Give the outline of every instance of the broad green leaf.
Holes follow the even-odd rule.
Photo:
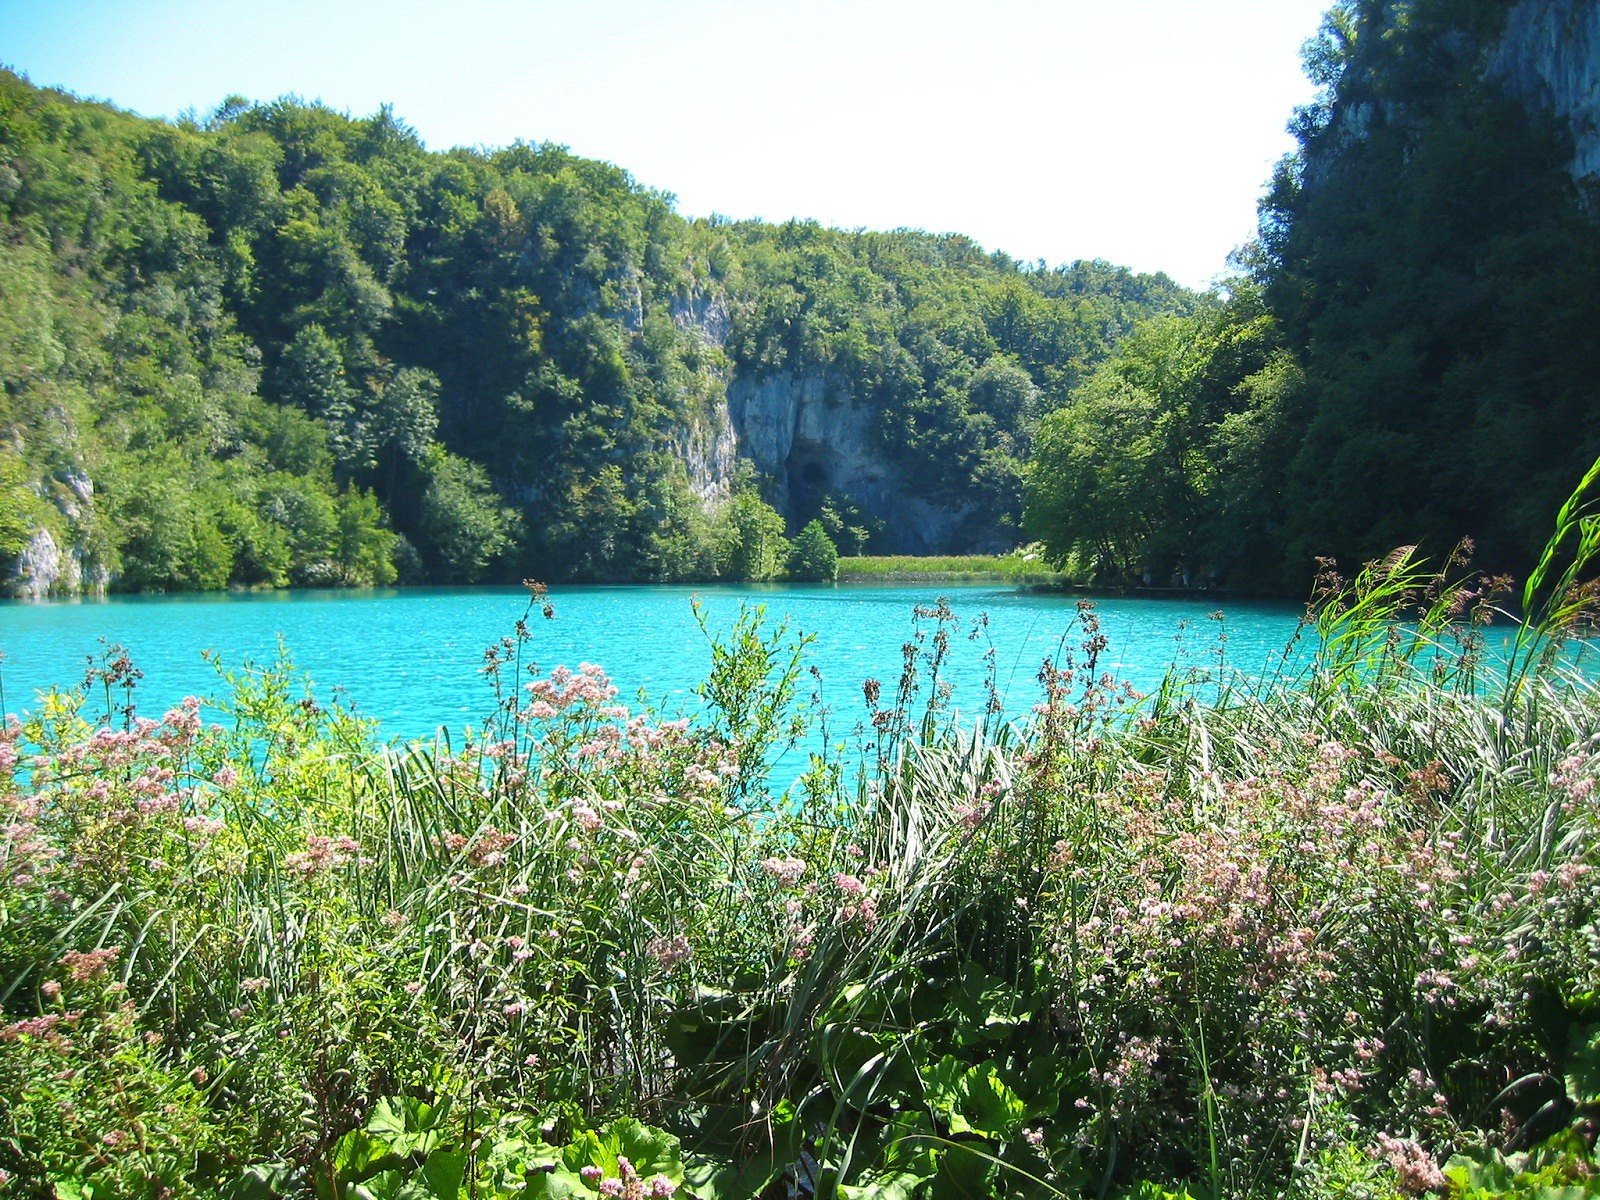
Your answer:
[[[377,1173],[364,1181],[350,1185],[345,1194],[348,1200],[402,1200],[402,1190],[405,1185],[404,1177],[398,1169],[389,1169]]]
[[[824,1026],[818,1033],[815,1056],[826,1078],[840,1098],[861,1110],[887,1101],[911,1099],[916,1093],[917,1077],[914,1064],[901,1039],[891,1035],[871,1035],[854,1026],[835,1024]]]
[[[969,1067],[950,1055],[922,1073],[927,1103],[933,1112],[944,1119],[950,1134],[975,1133],[1003,1140],[1011,1136],[1026,1118],[1027,1105],[1001,1077],[996,1063],[988,1062]]]
[[[366,1131],[386,1144],[393,1154],[403,1157],[433,1152],[440,1140],[440,1129],[448,1108],[447,1102],[436,1107],[410,1097],[386,1097],[377,1102],[365,1127]]]
[[[645,1125],[632,1117],[612,1122],[607,1128],[605,1142],[614,1148],[614,1154],[628,1158],[640,1176],[646,1178],[660,1173],[676,1183],[682,1183],[683,1169],[679,1139],[665,1131]]]
[[[334,1145],[331,1163],[340,1182],[361,1181],[387,1166],[397,1166],[400,1157],[385,1139],[373,1135],[364,1130],[353,1130],[343,1135]]]
[[[220,1190],[218,1194],[220,1200],[277,1200],[281,1196],[298,1193],[301,1189],[298,1175],[295,1169],[287,1164],[257,1164],[245,1169],[240,1177]]]
[[[839,1200],[909,1200],[919,1187],[926,1182],[926,1176],[916,1173],[883,1171],[865,1175],[855,1185],[841,1185],[836,1189]]]
[[[985,1148],[975,1147],[964,1142],[949,1146],[940,1156],[939,1170],[932,1183],[929,1195],[934,1200],[986,1200],[1000,1192],[994,1185],[999,1168]]]
[[[1581,1105],[1600,1101],[1600,1024],[1573,1025],[1570,1035],[1565,1078],[1569,1098]]]
[[[686,1163],[683,1182],[687,1189],[702,1200],[750,1200],[762,1194],[783,1169],[784,1159],[775,1148],[767,1148],[740,1160],[692,1156]]]
[[[467,1153],[465,1149],[437,1150],[429,1155],[420,1172],[420,1181],[423,1186],[422,1196],[429,1200],[457,1200],[464,1180]]]
[[[529,1200],[594,1200],[596,1190],[588,1186],[576,1172],[558,1168],[550,1171],[539,1171],[532,1175],[523,1194]]]

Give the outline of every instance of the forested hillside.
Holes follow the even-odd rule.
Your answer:
[[[388,110],[360,120],[296,100],[225,102],[207,119],[158,123],[3,76],[0,91],[0,569],[15,590],[175,589],[507,578],[772,578],[787,569],[782,540],[818,517],[843,549],[927,550],[1003,547],[1019,541],[1021,474],[1036,427],[1145,315],[1193,310],[1198,299],[1170,282],[1091,262],[1050,270],[986,254],[963,237],[689,220],[621,170],[547,145],[432,153]],[[825,455],[815,429],[835,431]]]
[[[1596,5],[1576,0],[1357,0],[1335,6],[1306,56],[1321,96],[1293,122],[1300,149],[1281,168],[1262,204],[1260,240],[1240,255],[1240,271],[1223,306],[1142,325],[1042,427],[1030,480],[1028,525],[1057,553],[1098,563],[1104,576],[1177,575],[1302,594],[1320,554],[1352,566],[1412,542],[1440,562],[1463,535],[1475,538],[1478,564],[1523,575],[1549,534],[1551,515],[1600,450],[1600,246],[1592,147],[1597,120]]]

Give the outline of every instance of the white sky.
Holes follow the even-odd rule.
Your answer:
[[[1314,33],[1327,0],[814,0],[469,0],[437,5],[414,0],[0,0],[0,61],[32,79],[153,116],[210,111],[229,92],[264,100],[291,93],[364,116],[389,101],[431,148],[550,140],[627,168],[639,182],[675,194],[685,215],[816,219],[831,226],[955,231],[1026,261],[1099,257],[1201,286],[1223,270],[1227,253],[1254,232],[1255,204],[1277,159],[1292,146],[1283,126],[1312,90],[1299,71],[1298,47]]]

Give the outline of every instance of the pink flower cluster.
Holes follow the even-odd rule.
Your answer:
[[[52,866],[61,853],[42,833],[37,823],[43,807],[38,799],[14,795],[0,797],[0,844],[0,880],[5,880],[8,874],[13,885],[24,887],[33,883]]]
[[[63,1039],[59,1028],[64,1025],[70,1027],[80,1019],[81,1013],[48,1013],[37,1017],[20,1020],[0,1027],[0,1043],[15,1042],[24,1037],[41,1039],[53,1043],[58,1043]]]
[[[797,857],[767,857],[761,864],[764,871],[774,879],[781,888],[792,889],[798,885],[806,870],[806,863]]]
[[[1409,1195],[1419,1195],[1447,1189],[1447,1180],[1434,1158],[1417,1143],[1408,1139],[1399,1139],[1380,1132],[1377,1141],[1376,1155],[1384,1159],[1396,1173],[1401,1191]]]
[[[289,854],[285,860],[285,866],[307,880],[355,861],[359,853],[359,845],[353,838],[346,836],[332,837],[323,835],[309,834],[306,838],[306,850]]]
[[[548,679],[535,680],[526,685],[526,690],[534,699],[522,714],[524,720],[547,719],[578,704],[596,708],[607,705],[617,694],[617,688],[611,684],[603,668],[591,663],[582,663],[576,673],[561,665],[555,668]]]
[[[490,868],[502,865],[508,860],[507,849],[519,840],[517,835],[498,830],[492,827],[486,827],[471,837],[456,833],[446,834],[441,839],[443,846],[453,854],[463,854],[473,867]]]
[[[669,938],[660,935],[651,939],[646,946],[646,952],[664,969],[671,970],[691,957],[693,952],[692,945],[686,937],[680,934]]]
[[[69,978],[76,982],[84,982],[103,976],[122,951],[119,946],[109,946],[88,952],[69,951],[64,954],[60,961],[67,969]]]
[[[852,874],[841,872],[834,875],[833,880],[836,888],[847,902],[838,909],[836,919],[838,924],[843,925],[858,922],[864,930],[871,931],[878,922],[877,900],[860,878]]]
[[[617,1159],[618,1176],[607,1176],[599,1166],[587,1165],[580,1169],[580,1176],[602,1196],[619,1200],[671,1200],[678,1186],[660,1173],[647,1182],[641,1178],[629,1157],[619,1155]]]
[[[1565,807],[1569,811],[1592,799],[1595,793],[1594,760],[1583,754],[1573,754],[1563,759],[1551,774],[1549,784],[1567,797]]]

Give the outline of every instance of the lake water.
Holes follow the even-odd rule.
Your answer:
[[[34,709],[40,690],[82,682],[87,658],[103,650],[100,639],[125,646],[144,675],[135,695],[140,711],[156,717],[186,694],[214,695],[220,681],[200,652],[213,650],[229,668],[272,661],[280,638],[323,702],[335,694],[381,724],[384,737],[414,738],[478,725],[494,704],[482,672],[484,648],[511,632],[528,599],[519,587],[353,591],[295,591],[0,603],[0,683],[7,712]],[[769,620],[788,619],[793,630],[816,635],[805,660],[820,672],[822,698],[848,725],[862,716],[861,684],[871,676],[891,696],[913,628],[913,608],[946,596],[959,621],[947,671],[958,710],[977,713],[984,703],[982,653],[992,642],[998,684],[1010,715],[1025,712],[1040,696],[1036,675],[1043,658],[1082,641],[1074,595],[949,583],[922,585],[615,586],[557,588],[553,622],[533,616],[531,657],[544,669],[590,661],[605,667],[627,701],[643,693],[669,715],[694,711],[693,689],[711,662],[708,641],[696,623],[690,599],[699,595],[710,631],[726,632],[744,604],[764,604]],[[1170,665],[1215,665],[1220,650],[1233,668],[1261,671],[1291,638],[1300,609],[1293,605],[1213,600],[1100,598],[1094,602],[1110,645],[1100,666],[1141,689],[1151,689]],[[984,639],[966,638],[981,614],[988,617]]]

